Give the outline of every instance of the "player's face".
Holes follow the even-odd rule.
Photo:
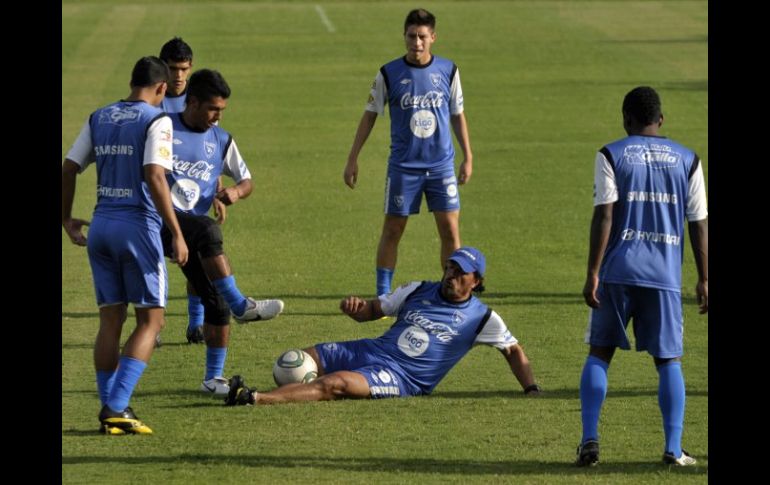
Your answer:
[[[474,287],[480,282],[474,273],[465,273],[455,261],[446,261],[441,290],[443,297],[451,301],[462,301],[469,298]]]
[[[205,101],[201,102],[194,97],[188,97],[185,113],[190,114],[184,119],[192,128],[204,131],[208,129],[220,121],[223,112],[227,105],[227,100],[221,97],[217,96]]]
[[[170,61],[167,63],[171,73],[167,95],[177,96],[183,92],[187,83],[187,79],[192,66],[192,61],[184,61],[180,62]]]
[[[427,64],[431,58],[431,47],[437,35],[427,26],[410,25],[404,34],[407,52],[406,56],[408,61],[415,64]]]

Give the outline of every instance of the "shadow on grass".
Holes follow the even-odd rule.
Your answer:
[[[708,466],[680,468],[669,467],[658,461],[602,463],[589,469],[577,469],[572,463],[525,460],[511,460],[495,462],[458,459],[434,459],[379,457],[297,456],[191,454],[137,457],[125,456],[62,456],[62,465],[98,464],[153,465],[171,466],[183,462],[196,466],[219,465],[225,464],[261,468],[312,468],[332,471],[366,473],[413,473],[434,475],[539,475],[543,474],[585,476],[612,474],[659,474],[666,471],[684,475],[708,475]],[[75,436],[94,434],[74,430]],[[127,439],[121,437],[109,439]]]
[[[550,390],[546,389],[538,396],[525,396],[521,390],[503,391],[444,391],[424,397],[428,398],[459,399],[500,398],[525,399],[579,399],[579,388],[573,389],[562,389]],[[628,397],[652,396],[657,397],[658,393],[657,389],[638,389],[614,390],[610,388],[607,393],[607,399]],[[708,397],[708,391],[698,390],[688,390],[685,395],[693,397],[695,396]]]

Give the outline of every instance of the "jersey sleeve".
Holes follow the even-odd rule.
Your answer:
[[[502,350],[518,343],[518,341],[510,332],[501,317],[493,310],[488,320],[482,330],[475,339],[474,344],[485,344],[496,348]]]
[[[225,155],[222,173],[230,177],[237,183],[241,182],[243,180],[250,179],[252,178],[249,170],[238,149],[234,139],[231,139]]]
[[[144,153],[143,165],[155,164],[160,165],[168,171],[172,170],[172,151],[173,129],[171,120],[167,114],[152,121],[148,129]]]
[[[91,137],[90,122],[86,120],[78,136],[70,149],[67,153],[65,158],[74,162],[80,167],[78,172],[83,172],[87,166],[95,160],[94,155]]]
[[[397,316],[409,295],[411,295],[423,282],[415,281],[402,285],[389,294],[378,296],[383,313],[388,316]]]
[[[450,114],[455,115],[459,114],[464,111],[463,100],[463,93],[460,79],[459,68],[457,68],[450,83]]]
[[[366,111],[375,112],[382,116],[385,114],[385,102],[387,95],[385,81],[381,72],[378,72],[372,85],[365,109]]]
[[[618,200],[618,191],[615,178],[614,171],[612,167],[604,154],[601,151],[597,153],[595,161],[594,188],[594,206],[603,205],[613,203]]]
[[[698,166],[692,175],[689,180],[686,214],[688,221],[699,221],[707,218],[708,214],[704,178],[702,168],[702,164],[698,162]]]

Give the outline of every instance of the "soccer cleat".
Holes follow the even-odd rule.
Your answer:
[[[673,453],[665,452],[663,455],[663,460],[664,464],[679,466],[692,466],[696,464],[697,460],[689,455],[683,448],[682,451],[682,455],[678,458],[674,457]]]
[[[254,404],[255,400],[253,393],[257,392],[247,387],[241,376],[235,375],[229,381],[229,387],[230,389],[228,394],[224,401],[226,406],[245,405],[250,405]]]
[[[129,406],[121,412],[114,412],[105,404],[99,414],[99,419],[101,423],[100,429],[100,433],[112,435],[133,434],[152,434],[152,430],[138,418]]]
[[[186,332],[186,337],[189,344],[195,344],[204,343],[205,340],[202,328],[202,325],[191,329],[189,326]]]
[[[599,460],[599,442],[593,439],[589,439],[577,447],[577,457],[575,463],[578,467],[591,466],[595,466]]]
[[[200,389],[201,392],[211,395],[215,397],[222,397],[227,395],[230,391],[230,387],[226,378],[219,376],[217,376],[202,382]]]
[[[240,323],[245,323],[253,321],[265,320],[269,320],[281,313],[284,307],[283,301],[274,299],[264,300],[256,300],[250,297],[246,297],[247,301],[246,309],[244,311],[240,316],[233,313],[233,317]]]

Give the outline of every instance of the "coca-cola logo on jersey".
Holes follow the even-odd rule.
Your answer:
[[[211,178],[211,174],[215,166],[204,161],[190,162],[176,159],[178,160],[174,160],[173,167],[174,172],[182,174],[191,179],[197,179],[205,181],[209,181]]]
[[[409,109],[418,108],[422,109],[429,108],[437,108],[442,106],[444,93],[437,91],[430,91],[423,95],[417,95],[413,96],[406,92],[402,97],[400,102],[401,108],[405,110]]]

